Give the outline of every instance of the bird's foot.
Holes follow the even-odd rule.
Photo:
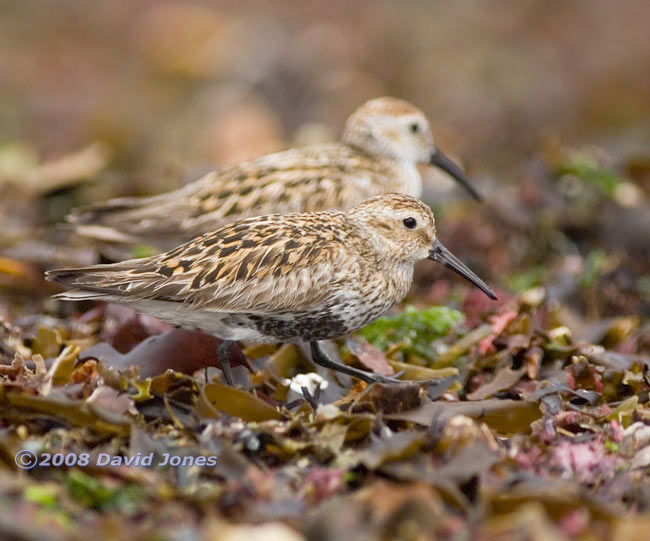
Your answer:
[[[408,384],[412,385],[415,384],[424,387],[429,387],[439,384],[440,380],[435,379],[429,380],[402,380],[397,377],[385,376],[354,368],[332,359],[325,353],[317,342],[311,342],[310,344],[313,361],[317,364],[335,371],[355,377],[369,383],[391,384],[392,385],[399,384],[403,385]],[[396,373],[395,376],[403,375],[403,371]]]

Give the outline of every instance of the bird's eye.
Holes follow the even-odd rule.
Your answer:
[[[408,217],[402,220],[405,227],[409,229],[413,229],[416,227],[417,223],[416,219],[412,217]]]
[[[420,130],[420,125],[417,123],[413,123],[410,125],[410,129],[412,133],[418,133]]]

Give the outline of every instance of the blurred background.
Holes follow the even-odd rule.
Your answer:
[[[305,1],[0,0],[0,538],[5,539],[262,539],[635,539],[649,528],[648,379],[650,359],[650,2],[605,0]],[[425,200],[435,210],[440,240],[498,292],[494,303],[444,268],[424,262],[418,269],[408,308],[331,348],[349,362],[371,369],[407,370],[441,381],[428,389],[434,404],[420,430],[406,417],[384,415],[410,409],[408,393],[351,387],[326,374],[327,389],[311,400],[329,405],[322,423],[294,387],[311,367],[292,345],[243,349],[254,370],[240,390],[206,392],[215,373],[215,338],[170,327],[122,307],[61,302],[50,297],[61,289],[43,279],[44,269],[91,264],[110,254],[66,229],[65,216],[73,207],[122,195],[152,194],[174,189],[218,166],[288,147],[337,139],[349,114],[367,99],[384,95],[410,100],[430,117],[437,145],[464,166],[486,202],[478,204],[436,169],[424,167]],[[29,473],[16,471],[14,453],[23,448],[124,454],[170,451],[220,456],[216,469],[38,468]]]
[[[157,193],[178,187],[214,167],[282,148],[337,139],[348,115],[366,99],[389,94],[412,101],[430,117],[438,145],[462,163],[489,203],[477,206],[439,172],[424,167],[425,198],[436,210],[443,240],[499,287],[514,292],[545,282],[561,298],[591,271],[589,286],[597,286],[600,273],[617,286],[608,301],[587,308],[583,297],[578,310],[594,317],[619,311],[649,314],[650,276],[645,262],[650,248],[648,197],[650,186],[650,50],[647,39],[648,3],[638,0],[619,3],[597,0],[550,3],[542,0],[430,2],[344,1],[315,2],[156,1],[87,3],[80,0],[3,2],[0,30],[0,189],[13,195],[2,202],[3,254],[16,260],[58,264],[91,261],[92,255],[73,250],[60,229],[46,227],[60,222],[72,206],[120,195]],[[441,301],[448,289],[430,291],[431,270],[422,284],[428,300]],[[619,294],[628,288],[630,299]]]
[[[40,157],[52,157],[100,140],[111,150],[110,169],[123,176],[123,191],[153,191],[201,168],[240,159],[287,146],[338,137],[347,116],[367,98],[392,94],[414,102],[430,116],[439,142],[476,170],[502,176],[548,137],[567,143],[597,143],[627,156],[647,149],[650,105],[650,50],[647,40],[648,3],[638,0],[620,3],[596,0],[549,3],[542,0],[433,2],[342,1],[318,2],[155,1],[90,3],[72,0],[4,2],[0,24],[0,136],[4,142],[27,142]]]

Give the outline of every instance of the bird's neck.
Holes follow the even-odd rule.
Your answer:
[[[383,166],[386,171],[385,175],[386,179],[386,192],[402,193],[419,199],[421,197],[423,188],[421,175],[416,165],[407,161],[400,161],[390,158],[377,156],[377,159]]]
[[[413,197],[420,198],[422,194],[422,179],[417,166],[410,161],[406,160],[401,160],[388,156],[373,152],[349,141],[344,140],[344,144],[351,148],[355,153],[371,159],[378,163],[385,172],[384,175],[386,184],[385,188],[387,193],[402,193]]]
[[[384,268],[380,270],[383,278],[381,281],[386,292],[390,291],[392,297],[391,302],[394,304],[401,302],[406,296],[411,288],[413,277],[414,268],[412,264],[399,263],[393,262],[386,262]]]
[[[372,264],[365,266],[360,269],[361,273],[372,277],[369,281],[383,285],[379,286],[387,292],[390,291],[393,297],[392,302],[397,303],[401,301],[407,294],[412,284],[414,268],[414,262],[396,260],[394,254],[387,250],[384,244],[380,250],[372,250],[372,255],[368,252],[361,258],[367,261],[372,261]]]
[[[422,179],[416,165],[404,162],[399,164],[396,173],[395,184],[397,192],[406,194],[416,198],[420,198],[422,194]]]

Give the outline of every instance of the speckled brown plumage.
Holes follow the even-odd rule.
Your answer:
[[[49,271],[47,278],[73,289],[58,296],[68,300],[103,300],[122,303],[176,325],[202,329],[228,341],[243,340],[266,342],[305,340],[311,342],[338,337],[358,329],[377,318],[407,294],[411,284],[414,264],[424,258],[437,260],[459,272],[493,298],[490,288],[459,262],[437,241],[434,217],[430,209],[417,199],[401,194],[384,194],[370,199],[347,211],[324,211],[316,213],[266,215],[234,223],[203,235],[168,252],[147,258],[77,269]]]
[[[466,184],[462,172],[434,147],[429,124],[424,114],[408,102],[392,98],[379,98],[368,102],[352,114],[348,120],[341,142],[289,150],[264,156],[211,173],[177,191],[146,198],[119,198],[74,212],[69,218],[80,234],[107,240],[132,243],[144,242],[166,249],[230,222],[271,213],[311,212],[329,209],[345,210],[374,195],[390,192],[397,192],[419,197],[421,193],[421,177],[415,165],[422,163],[435,163]]]

